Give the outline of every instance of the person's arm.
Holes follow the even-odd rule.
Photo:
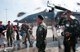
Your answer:
[[[8,30],[7,29],[6,27],[8,27],[3,25],[4,30],[1,32],[4,33]]]
[[[78,37],[80,36],[80,25],[78,20],[74,20],[75,22],[76,31],[74,32],[76,33],[75,36]],[[75,30],[75,29],[74,28],[74,30]]]
[[[43,40],[45,40],[47,33],[47,28],[45,27],[43,27]]]
[[[32,35],[31,34],[32,38],[33,39],[35,40],[36,38]]]
[[[64,25],[65,19],[63,18],[62,17],[59,21],[59,25],[62,26]]]
[[[3,30],[2,33],[4,33],[8,30]]]

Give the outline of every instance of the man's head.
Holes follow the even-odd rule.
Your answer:
[[[67,16],[69,16],[73,13],[69,10],[67,10],[66,13]]]
[[[38,15],[36,19],[36,22],[39,24],[41,24],[44,19],[43,18],[41,15]]]
[[[0,21],[0,25],[2,25],[2,21]]]
[[[8,21],[8,24],[10,24],[10,21]]]
[[[65,17],[68,19],[70,19],[70,17],[72,13],[70,10],[66,10],[64,13]]]

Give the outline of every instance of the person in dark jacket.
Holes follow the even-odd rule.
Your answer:
[[[38,52],[45,52],[46,44],[45,39],[46,41],[47,29],[46,25],[43,21],[43,17],[41,15],[38,15],[37,19],[36,17],[36,21],[38,25],[36,33],[36,43],[37,41],[36,46],[38,48]]]
[[[64,42],[63,40],[64,48],[64,52],[71,52],[71,48],[73,52],[76,52],[76,47],[75,49],[77,41],[76,39],[77,37],[76,31],[79,23],[77,20],[73,19],[70,17],[71,13],[71,11],[67,10],[65,16],[66,14],[65,18],[67,18],[62,21],[62,25],[64,25],[64,33],[63,31],[64,37]]]

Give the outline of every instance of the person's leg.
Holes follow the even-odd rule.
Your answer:
[[[10,45],[12,48],[12,36],[10,34]]]
[[[4,44],[4,50],[2,51],[6,52],[7,51],[6,48],[6,44]]]
[[[70,52],[70,47],[64,46],[64,52]]]
[[[76,52],[76,47],[75,49],[76,44],[73,44],[72,47],[73,52]]]
[[[41,52],[40,48],[38,48],[38,52]]]
[[[43,48],[42,50],[41,46],[38,47],[38,52],[43,52]]]
[[[0,47],[1,49],[1,44]]]
[[[17,35],[16,34],[16,39],[19,40],[20,40],[19,34],[17,29],[16,31]]]
[[[0,49],[1,47],[1,32],[0,34]]]
[[[70,52],[71,48],[70,44],[68,42],[64,42],[64,52]]]
[[[42,52],[45,52],[46,44],[44,41],[43,45],[45,46],[42,46],[42,50],[41,48]]]
[[[36,46],[38,50],[38,52],[40,52],[40,45],[37,41],[36,44]]]
[[[45,52],[46,45],[43,41],[43,44],[39,45],[39,49],[38,47],[39,52]]]
[[[38,48],[38,52],[45,52],[45,49],[43,48]]]
[[[2,45],[2,40],[0,36],[0,49]]]
[[[23,39],[24,40],[23,43],[25,46],[26,49],[27,47],[27,39],[26,34],[24,34]]]
[[[4,44],[4,49],[6,46],[6,44]]]
[[[25,39],[24,43],[26,48],[27,48],[27,42],[26,38],[27,40],[26,36]]]
[[[5,38],[5,36],[3,36],[3,40],[4,48],[6,47],[7,42]]]
[[[30,33],[28,32],[26,32],[26,36],[28,39],[30,46],[31,48],[32,46],[32,44],[30,38]]]
[[[7,43],[4,35],[2,35],[2,43],[4,47],[4,50],[2,50],[6,52],[7,50],[6,49],[6,45]]]
[[[7,43],[8,41],[7,45],[9,48],[9,34],[8,33],[6,34],[7,38]]]
[[[32,44],[30,39],[30,35],[28,35],[28,39],[30,46],[31,48],[32,46]]]

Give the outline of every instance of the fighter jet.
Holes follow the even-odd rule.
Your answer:
[[[55,16],[54,12],[54,8],[61,10],[63,10],[63,11],[68,9],[58,6],[54,5],[55,7],[49,5],[49,0],[47,3],[47,7],[51,8],[52,9],[47,12],[46,11],[47,9],[44,10],[38,13],[35,13],[27,16],[20,20],[18,21],[21,22],[27,21],[29,23],[35,22],[35,19],[37,15],[41,15],[45,17],[44,18],[48,19],[48,21],[55,19],[54,18],[54,14]],[[25,15],[25,13],[24,12],[20,12],[18,15],[18,17]],[[14,21],[17,22],[17,20]]]
[[[22,19],[18,21],[20,23],[24,23],[22,22],[27,21],[29,23],[34,23],[37,16],[37,15],[41,15],[44,16],[46,23],[48,22],[48,25],[50,25],[54,19],[54,17],[55,19],[54,14],[55,16],[54,11],[55,13],[54,9],[57,9],[63,11],[69,10],[63,7],[59,6],[58,6],[54,4],[52,4],[52,7],[49,2],[48,0],[47,2],[47,7],[51,8],[52,9],[47,11],[49,12],[46,12],[47,9],[44,9],[43,11],[29,15],[28,15]],[[25,13],[24,12],[20,12],[18,15],[18,17],[25,15]],[[18,22],[17,21],[16,19],[15,22]],[[39,9],[41,8],[36,8]],[[60,13],[59,11],[58,13]]]

